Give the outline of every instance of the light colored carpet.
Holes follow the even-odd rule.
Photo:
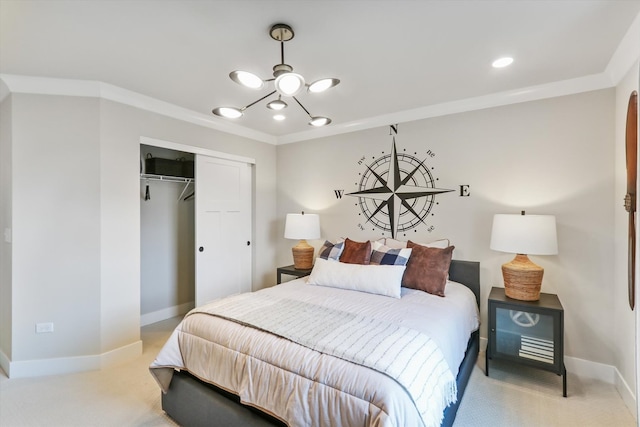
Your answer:
[[[636,421],[613,385],[599,381],[580,378],[569,373],[567,379],[568,398],[562,397],[562,378],[553,373],[496,360],[490,361],[490,377],[486,377],[484,371],[485,353],[481,352],[460,405],[454,426],[507,426],[530,427],[553,426],[571,427],[575,426],[614,427],[636,427]]]
[[[177,426],[161,409],[160,390],[147,369],[175,326],[179,323],[179,318],[174,318],[142,328],[143,354],[133,361],[111,369],[73,374],[35,378],[9,379],[0,369],[0,427],[78,427],[103,426],[107,427],[124,426]]]
[[[177,426],[161,409],[159,388],[148,372],[148,367],[179,320],[175,318],[147,326],[142,328],[143,354],[135,360],[112,369],[75,374],[35,378],[9,379],[0,370],[0,426],[7,427],[140,426]],[[568,398],[562,398],[561,378],[554,374],[494,361],[491,365],[491,377],[484,376],[484,354],[481,353],[462,401],[455,424],[456,427],[474,426],[602,426],[631,427],[637,424],[612,385],[595,381],[586,381],[570,374],[568,378]]]

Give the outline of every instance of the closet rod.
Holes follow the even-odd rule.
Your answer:
[[[164,181],[171,182],[188,183],[186,184],[195,182],[194,178],[183,177],[171,176],[162,175],[146,174],[140,174],[140,179],[149,180]]]
[[[189,185],[195,182],[194,178],[180,177],[171,176],[148,174],[140,174],[140,179],[148,181],[150,180],[171,182],[184,183],[185,185],[177,200],[180,201],[185,193]]]

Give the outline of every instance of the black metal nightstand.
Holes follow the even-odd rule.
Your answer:
[[[489,376],[489,360],[494,358],[506,360],[553,372],[563,377],[563,396],[567,397],[566,369],[564,363],[564,323],[564,310],[557,296],[553,294],[541,293],[539,301],[522,301],[510,298],[505,295],[504,288],[493,287],[489,296],[488,303],[489,330],[486,354],[486,375]]]
[[[292,264],[287,266],[277,268],[277,284],[282,284],[282,274],[290,275],[297,277],[303,277],[309,275],[313,269],[296,269]]]

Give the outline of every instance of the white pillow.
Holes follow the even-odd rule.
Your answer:
[[[401,284],[403,275],[406,267],[395,265],[372,265],[350,264],[339,262],[333,262],[318,257],[308,280],[308,284],[352,290],[376,294],[396,298],[400,298],[401,294]]]

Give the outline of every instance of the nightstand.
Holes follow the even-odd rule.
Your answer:
[[[282,274],[290,275],[297,277],[303,277],[309,275],[313,269],[295,269],[294,265],[288,265],[290,266],[278,267],[277,270],[277,284],[282,284]]]
[[[489,359],[502,359],[553,372],[563,377],[563,396],[567,397],[567,384],[563,350],[564,338],[564,310],[557,296],[553,294],[541,293],[539,301],[522,301],[510,298],[505,295],[504,288],[493,287],[490,293],[488,301],[488,316],[489,324],[488,343],[486,353],[486,369],[485,374],[489,376]]]

